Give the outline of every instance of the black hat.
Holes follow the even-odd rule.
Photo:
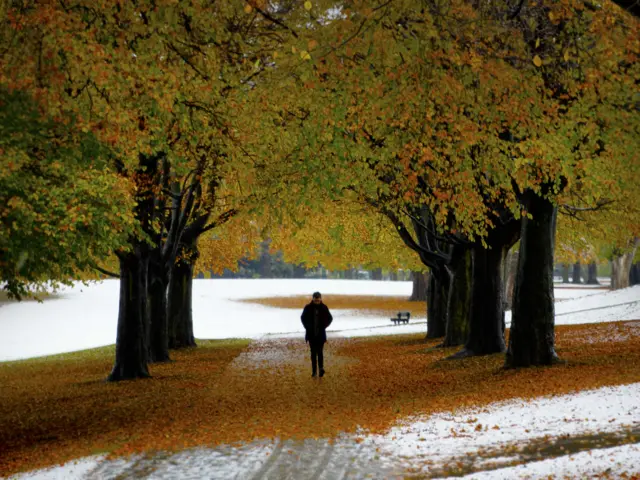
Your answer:
[[[321,298],[321,293],[316,291],[316,292],[313,293],[312,298]]]

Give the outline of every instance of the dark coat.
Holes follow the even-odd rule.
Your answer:
[[[317,343],[326,343],[326,329],[332,322],[333,318],[327,306],[323,303],[315,304],[311,302],[304,307],[301,317],[302,323],[306,331],[305,337],[305,341]],[[318,325],[317,331],[314,331],[314,321],[317,311]]]

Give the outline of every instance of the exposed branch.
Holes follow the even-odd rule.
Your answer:
[[[93,262],[90,262],[89,265],[96,270],[108,276],[115,278],[120,278],[120,275],[112,272],[103,268],[99,266]]]
[[[200,234],[204,233],[210,230],[222,225],[227,222],[237,214],[239,210],[231,209],[224,212],[218,216],[216,220],[209,224],[205,226],[201,229]]]

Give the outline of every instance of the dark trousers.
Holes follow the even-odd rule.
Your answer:
[[[317,373],[317,366],[321,371],[325,369],[324,368],[324,361],[323,352],[324,342],[320,341],[311,341],[309,342],[311,354],[312,373]]]

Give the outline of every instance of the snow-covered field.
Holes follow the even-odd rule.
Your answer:
[[[299,316],[304,305],[300,304],[300,310],[274,308],[236,301],[242,299],[277,296],[309,295],[316,290],[322,292],[330,308],[332,294],[371,295],[411,295],[411,282],[300,279],[258,280],[216,280],[194,280],[193,299],[194,331],[196,338],[209,339],[223,338],[301,335],[303,331]],[[108,280],[101,283],[64,288],[41,303],[34,301],[0,303],[0,361],[4,361],[60,353],[113,344],[116,336],[119,284],[118,280]],[[580,289],[559,287],[555,288],[557,324],[592,323],[625,319],[640,319],[640,287],[611,292],[606,290],[589,288]],[[334,311],[335,320],[329,329],[330,336],[359,336],[426,331],[426,316],[413,318],[409,324],[392,326],[386,316],[373,316],[347,310]],[[510,322],[510,311],[506,321]]]
[[[424,418],[413,418],[383,436],[366,435],[357,443],[350,437],[340,438],[332,447],[323,439],[306,448],[323,448],[334,453],[326,458],[349,459],[351,467],[340,474],[343,478],[364,478],[366,472],[379,472],[367,478],[387,478],[404,466],[413,465],[418,473],[433,472],[434,465],[452,465],[459,462],[488,470],[465,478],[582,478],[607,471],[612,478],[640,473],[640,444],[635,440],[640,432],[640,383],[528,401],[514,400],[491,405],[483,409],[443,413]],[[272,308],[235,300],[273,296],[307,295],[320,290],[331,308],[331,294],[376,295],[410,295],[411,282],[308,280],[195,280],[193,303],[195,336],[199,338],[302,336],[299,310]],[[111,344],[115,341],[118,299],[118,282],[109,280],[98,284],[68,288],[41,303],[31,301],[0,303],[0,361],[71,351]],[[269,467],[267,454],[287,447],[263,442],[239,447],[227,447],[223,455],[216,450],[177,454],[155,464],[153,478],[279,478],[278,470]],[[618,291],[556,286],[556,324],[570,324],[640,320],[640,286]],[[407,325],[390,326],[388,318],[362,315],[358,312],[333,310],[335,319],[330,329],[331,336],[349,336],[426,331],[425,318],[417,318]],[[19,478],[39,479],[113,478],[127,471],[127,461],[109,462],[98,455],[66,466],[25,475]],[[545,459],[526,458],[526,446],[538,442],[548,445],[559,443],[568,436],[594,441],[594,449]],[[617,436],[632,444],[603,449],[597,438]],[[334,478],[338,471],[328,462],[316,478]],[[518,466],[508,466],[525,456],[528,463]],[[495,452],[511,452],[496,458]]]

